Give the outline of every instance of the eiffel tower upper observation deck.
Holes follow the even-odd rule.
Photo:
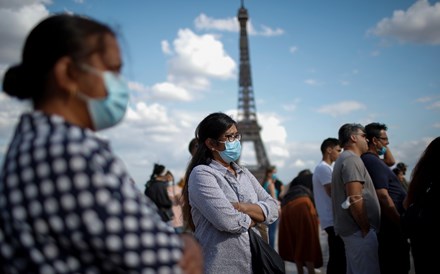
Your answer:
[[[248,11],[241,0],[241,6],[238,12],[238,19],[240,26],[240,40],[239,44],[240,50],[239,88],[237,126],[239,131],[242,135],[243,148],[246,149],[250,146],[251,148],[248,150],[249,154],[254,154],[255,156],[256,163],[241,163],[251,171],[260,182],[264,180],[265,171],[270,165],[263,142],[262,141],[260,134],[261,127],[258,125],[256,112],[255,101],[252,84],[248,37],[247,32]]]

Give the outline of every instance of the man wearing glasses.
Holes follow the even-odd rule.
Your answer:
[[[371,274],[380,273],[378,254],[378,242],[376,232],[379,228],[380,224],[380,208],[379,203],[372,180],[360,156],[364,153],[368,151],[368,143],[364,128],[361,124],[349,123],[351,124],[345,124],[339,129],[338,136],[341,146],[344,150],[337,159],[335,163],[332,176],[331,191],[334,216],[334,227],[336,235],[340,235],[344,242],[347,265],[347,273],[360,273]]]
[[[401,215],[404,211],[403,202],[406,196],[406,192],[395,174],[380,157],[385,155],[388,150],[389,140],[387,134],[387,125],[379,123],[370,123],[365,127],[369,146],[368,151],[361,156],[362,159],[371,177],[378,197],[381,209],[381,228],[378,234],[379,248],[379,258],[381,273],[396,273],[407,274],[410,268],[410,261],[409,244],[401,229]]]

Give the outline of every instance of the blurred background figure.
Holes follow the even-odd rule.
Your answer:
[[[278,241],[278,248],[280,256],[286,261],[295,262],[298,274],[304,274],[304,267],[306,267],[308,274],[315,274],[315,268],[319,268],[323,266],[323,260],[319,236],[319,224],[316,210],[312,200],[313,195],[310,189],[299,183],[291,185],[281,201],[281,212],[279,224]],[[300,172],[299,176],[306,177],[312,174],[308,172]],[[303,178],[298,178],[295,182],[301,182]]]
[[[144,194],[152,200],[156,205],[158,209],[163,221],[172,223],[171,222],[174,216],[172,208],[173,204],[168,194],[168,185],[169,175],[167,176],[168,171],[165,166],[155,163],[150,178],[145,185]]]
[[[408,191],[408,185],[405,178],[404,174],[402,170],[396,167],[392,169],[392,170],[398,179],[402,186],[405,190],[406,191]]]
[[[312,181],[313,174],[310,169],[304,169],[300,171],[299,171],[297,175],[289,184],[284,187],[283,191],[280,195],[280,198],[283,199],[285,194],[289,191],[290,188],[296,185],[300,185],[304,186],[310,190],[313,194],[313,179]],[[314,198],[312,194],[312,200],[314,204]]]
[[[327,234],[327,241],[329,249],[329,256],[327,264],[327,274],[333,274],[346,273],[346,264],[344,244],[340,236],[335,234],[334,228],[332,202],[331,199],[331,184],[333,168],[333,164],[339,156],[342,150],[339,143],[339,140],[335,138],[327,138],[322,142],[321,147],[322,160],[320,162],[316,167],[312,176],[314,199],[320,222],[321,228],[325,230]]]
[[[182,206],[182,202],[183,202],[181,198],[182,194],[182,188],[180,185],[176,184],[173,174],[168,170],[165,175],[167,180],[168,185],[167,189],[168,195],[172,203],[173,218],[172,219],[172,226],[175,228],[176,232],[180,233],[183,232],[183,225]]]
[[[263,184],[263,188],[274,198],[278,200],[278,199],[280,192],[280,188],[277,189],[275,182],[276,182],[276,169],[273,165],[267,169],[266,170],[265,176]],[[268,241],[270,245],[274,248],[275,248],[276,240],[276,235],[278,227],[278,218],[277,220],[268,226]]]
[[[198,147],[198,142],[197,138],[194,138],[189,142],[188,149],[192,157],[194,155]]]
[[[397,162],[396,168],[402,171],[402,176],[398,178],[402,183],[406,191],[408,191],[409,183],[406,178],[407,166],[405,163],[401,162],[399,162],[398,164]]]
[[[440,239],[438,235],[438,225],[437,227],[439,213],[438,208],[438,201],[440,185],[439,159],[440,157],[440,137],[437,137],[428,145],[413,169],[411,181],[404,205],[407,210],[407,214],[411,213],[414,218],[410,220],[411,230],[407,231],[409,237],[414,264],[415,272],[421,274],[433,273],[438,267],[438,252],[434,250],[440,245]]]
[[[21,63],[8,68],[3,80],[3,90],[12,97],[31,101],[33,109],[22,114],[12,137],[0,175],[0,273],[158,273],[202,273],[203,259],[200,247],[190,235],[177,235],[172,227],[163,222],[157,212],[155,205],[136,188],[124,164],[114,152],[109,141],[102,138],[96,131],[113,127],[123,119],[127,109],[129,98],[128,84],[121,75],[123,61],[116,33],[106,25],[88,17],[65,13],[52,15],[39,22],[27,36],[23,49]]]

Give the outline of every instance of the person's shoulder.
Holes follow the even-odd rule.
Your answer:
[[[322,172],[326,172],[332,169],[331,165],[330,165],[324,161],[321,161],[315,168],[313,174],[314,176],[317,173]]]
[[[379,160],[379,157],[378,157],[372,153],[368,151],[369,152],[366,152],[361,155],[361,159],[364,160]]]
[[[219,164],[213,163],[214,161],[208,165],[204,164],[200,164],[194,167],[191,172],[190,174],[190,178],[195,175],[210,174],[213,176],[222,176],[227,173],[227,169]]]

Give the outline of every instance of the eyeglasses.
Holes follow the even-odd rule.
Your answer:
[[[235,140],[239,140],[240,142],[241,138],[241,134],[239,133],[238,133],[234,135],[233,134],[227,135],[224,136],[226,137],[228,142],[234,142]],[[220,141],[218,142],[225,143],[225,141],[223,141],[217,140]]]
[[[357,133],[353,135],[358,135],[364,138],[366,138],[366,133],[365,133],[361,132],[363,133]]]
[[[378,136],[380,137],[376,137],[381,140],[388,141],[388,137],[382,137]]]

